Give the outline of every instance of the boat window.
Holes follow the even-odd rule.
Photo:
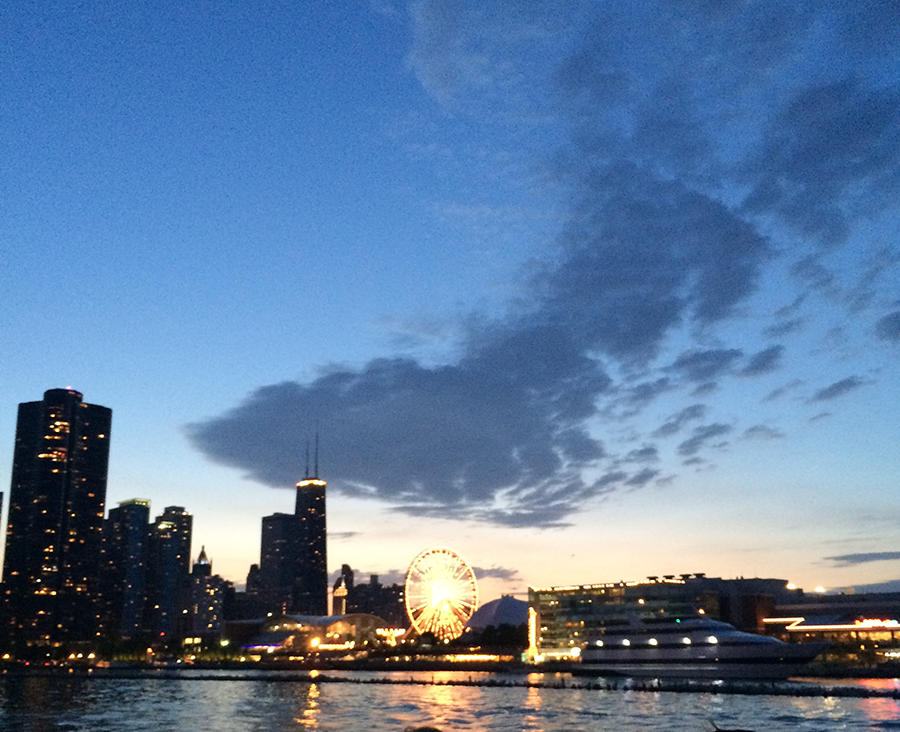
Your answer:
[[[623,639],[622,644],[622,645],[626,646],[630,646],[631,643],[629,639]]]
[[[690,645],[691,643],[691,639],[688,637],[684,637],[682,640],[682,642],[686,645]]]
[[[712,635],[708,637],[708,641],[710,644],[714,644],[718,643],[718,638],[715,636],[712,636]]]
[[[650,638],[648,642],[650,644],[648,645],[654,646],[658,645],[658,642],[656,638]]]

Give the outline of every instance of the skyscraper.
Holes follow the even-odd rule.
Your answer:
[[[9,627],[17,641],[30,645],[48,645],[73,640],[95,639],[99,628],[99,590],[101,542],[106,490],[112,410],[105,407],[83,403],[81,393],[68,388],[47,390],[42,400],[19,404],[6,541],[3,590]]]
[[[190,637],[205,639],[220,637],[224,624],[223,608],[226,584],[221,577],[212,573],[212,566],[203,547],[191,571],[191,591],[189,613],[189,633]]]
[[[294,604],[297,611],[306,614],[323,616],[328,614],[328,597],[326,515],[326,482],[318,478],[317,468],[313,477],[306,477],[296,484],[295,516],[297,521],[297,572],[294,596]]]
[[[103,544],[103,596],[105,632],[114,638],[124,639],[137,637],[144,628],[147,577],[150,501],[142,498],[119,502],[117,508],[111,509],[104,525]]]
[[[326,482],[318,477],[318,449],[316,449],[316,462],[314,472],[310,477],[308,465],[304,479],[296,483],[295,514],[275,513],[262,519],[262,529],[258,595],[274,610],[284,609],[295,613],[324,616],[328,614],[328,601],[326,513]]]
[[[259,595],[267,607],[276,612],[295,611],[294,590],[298,572],[298,551],[299,527],[295,514],[280,513],[264,516],[262,520],[261,551],[259,570]]]
[[[170,506],[158,517],[150,528],[148,568],[148,625],[154,639],[168,641],[175,639],[186,631],[182,617],[189,603],[190,583],[190,563],[192,516],[182,507]]]

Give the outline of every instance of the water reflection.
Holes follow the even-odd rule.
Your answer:
[[[301,717],[294,719],[305,728],[315,729],[318,727],[319,704],[318,700],[320,695],[318,684],[312,683],[307,690],[306,697],[306,707],[302,712]]]
[[[900,703],[897,699],[881,698],[863,699],[861,706],[870,723],[879,723],[892,722],[896,724],[897,720],[900,720]]]
[[[265,680],[253,675],[218,680],[147,678],[136,679],[0,678],[0,732],[97,732],[127,729],[131,732],[170,732],[174,730],[210,730],[216,732],[295,732],[299,729],[364,729],[368,732],[398,732],[408,726],[432,725],[448,732],[570,732],[574,730],[615,730],[619,732],[694,732],[710,729],[712,721],[725,728],[819,731],[885,729],[900,719],[900,701],[891,698],[781,697],[591,689],[556,686],[554,677],[527,676],[528,682],[546,682],[550,687],[521,686],[525,674],[515,678],[519,686],[510,685],[509,675],[495,677],[496,685],[469,686],[468,674],[434,673],[434,685],[413,683],[409,673],[397,678],[402,684],[309,682],[280,678]],[[891,691],[894,681],[887,679],[880,686]],[[370,675],[360,680],[375,681]]]

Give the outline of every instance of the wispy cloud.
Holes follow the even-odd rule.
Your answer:
[[[692,436],[678,445],[678,453],[684,456],[692,456],[710,443],[722,445],[722,442],[716,442],[719,438],[723,437],[731,432],[733,428],[729,425],[720,423],[716,423],[694,428]]]
[[[767,440],[781,439],[786,436],[783,431],[764,425],[755,425],[746,429],[743,434],[744,439]]]
[[[753,355],[745,366],[741,369],[740,374],[744,376],[757,376],[769,373],[776,370],[780,365],[785,350],[784,346],[779,344],[771,346]]]
[[[816,402],[832,400],[858,388],[862,386],[866,383],[862,378],[855,376],[851,376],[835,382],[827,386],[816,391],[809,400],[812,402]]]
[[[485,579],[492,578],[506,581],[519,580],[521,578],[517,569],[498,567],[484,568],[475,566],[473,570],[477,579]]]
[[[685,408],[673,415],[662,425],[651,434],[656,437],[664,437],[673,435],[679,432],[689,422],[703,418],[707,411],[706,406],[701,404],[693,404]]]
[[[900,560],[900,551],[893,551],[891,552],[880,552],[858,553],[825,557],[824,559],[833,563],[837,566],[853,566],[866,563],[886,561],[895,561]]]

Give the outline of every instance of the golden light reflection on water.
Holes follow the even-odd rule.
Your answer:
[[[307,691],[306,698],[306,707],[302,712],[301,717],[295,717],[295,721],[304,727],[311,729],[318,729],[318,717],[320,712],[319,701],[320,692],[317,683],[311,683]]]
[[[459,705],[461,687],[441,685],[441,681],[445,682],[453,677],[448,673],[434,673],[434,680],[437,685],[427,686],[422,687],[422,707],[430,711],[432,720],[429,724],[438,727],[446,726],[448,719],[448,713]]]
[[[523,704],[523,729],[533,729],[538,730],[542,729],[541,722],[542,695],[540,689],[535,687],[528,687]],[[529,674],[529,683],[536,683],[539,679],[531,679],[532,676],[541,678],[542,674]]]

